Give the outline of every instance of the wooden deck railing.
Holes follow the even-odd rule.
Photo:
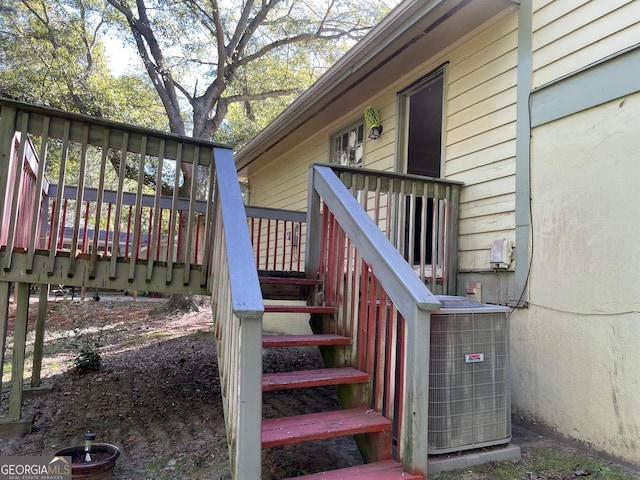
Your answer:
[[[215,172],[213,166],[214,155],[229,149],[218,144],[7,100],[0,98],[0,154],[3,160],[0,175],[0,205],[2,268],[10,273],[16,255],[20,256],[20,269],[33,273],[36,260],[52,281],[78,285],[96,277],[99,263],[103,274],[120,289],[133,282],[154,283],[148,287],[164,292],[167,285],[181,285],[206,291],[209,278],[212,206]],[[11,166],[30,149],[35,151],[38,167],[29,172]],[[47,195],[31,195],[31,203],[24,201],[24,190],[42,189]],[[79,259],[90,262],[88,267],[76,268]],[[42,281],[42,271],[40,277],[32,276],[27,281]],[[164,278],[159,278],[159,265]],[[43,256],[48,259],[41,266]]]
[[[246,215],[242,202],[238,182],[218,182],[215,197],[214,243],[213,262],[216,267],[212,283],[212,303],[219,370],[231,467],[234,479],[261,479],[261,472],[262,366],[262,321],[264,308],[248,230],[245,221],[237,221]],[[235,175],[235,166],[230,152],[216,157],[216,172],[224,178]]]
[[[457,232],[459,197],[462,183],[441,179],[351,167],[344,167],[333,164],[328,165],[336,173],[358,201],[414,270],[421,279],[427,283],[432,292],[439,294],[455,294],[456,288],[457,256]]]
[[[266,271],[293,271],[298,272],[303,271],[305,250],[303,238],[305,234],[306,212],[247,206],[246,210],[254,253],[256,269]]]
[[[170,252],[175,263],[178,252],[182,251],[182,233],[179,229],[175,234],[175,242],[169,242],[168,228],[175,213],[172,207],[172,197],[162,196],[157,206],[154,195],[142,194],[141,211],[142,222],[137,244],[133,244],[135,217],[135,208],[138,195],[126,191],[119,200],[115,191],[105,190],[102,197],[102,209],[107,218],[103,229],[95,231],[93,223],[97,216],[98,192],[96,188],[86,188],[83,194],[84,202],[81,208],[81,221],[79,227],[78,253],[89,254],[96,248],[99,256],[112,256],[114,252],[125,259],[130,257],[135,249],[137,258],[143,260],[151,259],[161,262],[168,262]],[[207,208],[207,201],[195,201],[195,236],[192,250],[188,261],[193,265],[201,265],[203,260],[202,246]],[[41,239],[48,249],[54,241],[61,250],[70,248],[73,231],[72,227],[61,228],[56,239],[51,236],[53,228],[49,225]],[[63,194],[62,219],[75,217],[75,200],[78,195],[76,186],[65,186]],[[49,205],[48,199],[57,197],[58,185],[49,185],[45,199],[49,222],[53,221],[53,213],[56,209],[55,200]],[[189,213],[190,202],[185,199],[177,199],[178,225],[184,224],[185,218]],[[122,205],[117,242],[114,235],[115,212],[118,204]],[[170,248],[170,243],[174,243],[174,248]],[[151,243],[155,238],[155,246]]]
[[[394,424],[398,439],[397,459],[403,463],[406,471],[426,474],[427,425],[428,419],[428,377],[417,372],[429,372],[429,351],[430,311],[439,309],[439,302],[331,169],[327,166],[315,165],[310,171],[310,186],[308,212],[306,270],[308,278],[323,278],[325,302],[336,307],[338,312],[333,323],[336,333],[354,338],[350,365],[370,373],[370,407],[388,417]]]
[[[18,282],[18,303],[14,352],[24,352],[28,306],[28,283],[64,283],[81,286],[92,280],[107,288],[135,288],[138,284],[169,293],[210,293],[230,455],[235,478],[261,478],[261,359],[263,302],[232,151],[219,145],[0,99],[0,234],[0,264],[3,270],[0,285],[0,306],[9,304],[9,282]],[[21,415],[24,357],[15,356],[13,362],[9,418],[18,421]],[[0,354],[5,350],[7,318],[0,307]],[[110,190],[109,173],[114,163],[119,167],[113,178],[117,187]],[[173,196],[162,195],[167,184],[173,188]],[[192,172],[194,181],[189,185],[183,178]],[[53,176],[57,184],[49,185],[45,175]],[[24,163],[32,150],[40,153]],[[132,167],[135,179],[128,183]],[[28,193],[32,202],[23,201]],[[1,354],[0,371],[5,357]]]

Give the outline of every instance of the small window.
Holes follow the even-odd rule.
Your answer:
[[[345,166],[362,166],[363,162],[364,123],[357,123],[339,132],[331,137],[331,155],[330,162]]]

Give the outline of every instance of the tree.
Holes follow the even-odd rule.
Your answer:
[[[184,100],[190,108],[192,136],[212,140],[222,126],[232,104],[244,105],[247,118],[251,116],[254,102],[293,96],[309,86],[346,49],[345,39],[357,40],[388,11],[380,3],[360,0],[311,0],[307,2],[296,0],[271,0],[234,2],[190,0],[171,2],[151,0],[106,0],[122,15],[147,73],[165,109],[172,133],[185,134],[187,130],[182,112]]]
[[[115,78],[110,73],[105,55],[103,40],[109,20],[110,11],[105,9],[104,2],[92,0],[0,0],[0,95],[24,101],[145,126],[166,129],[166,117],[154,91],[143,78],[131,75]]]
[[[255,134],[257,110],[261,108],[267,112],[260,116],[265,125],[298,93],[305,89],[346,50],[346,39],[355,40],[368,31],[387,10],[380,7],[380,3],[357,0],[321,0],[304,2],[297,0],[248,0],[236,5],[217,0],[172,2],[151,0],[107,0],[124,18],[144,67],[165,108],[172,133],[186,134],[186,127],[182,111],[183,99],[187,102],[191,111],[191,132],[194,137],[205,139],[220,138],[232,141],[236,147]],[[194,173],[185,165],[183,189],[188,192]],[[229,128],[221,129],[228,118],[236,120],[245,118],[250,122],[237,121]],[[238,125],[255,125],[240,132]]]
[[[163,106],[165,123],[171,132],[230,142],[238,148],[271,120],[299,93],[310,86],[353,43],[370,29],[390,8],[383,3],[360,0],[244,0],[240,2],[213,0],[106,0],[4,0],[0,36],[0,47],[10,46],[0,58],[0,81],[9,86],[8,93],[26,100],[23,94],[46,99],[49,105],[123,121],[135,120],[115,115],[117,107],[127,106],[134,116],[135,101],[148,98],[149,85],[155,92],[157,101],[148,104],[156,114],[155,104]],[[103,42],[107,35],[116,35],[125,43],[133,46],[141,62],[142,71],[125,78],[113,78],[105,69]],[[194,175],[188,165],[183,164],[181,194],[189,191]],[[42,80],[49,88],[24,88],[25,79]],[[24,36],[32,42],[22,47],[8,43]],[[13,74],[9,65],[18,66],[27,75]],[[137,89],[120,89],[126,80]],[[112,92],[120,92],[117,99],[111,98]]]

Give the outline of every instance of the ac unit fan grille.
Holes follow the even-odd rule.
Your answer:
[[[446,313],[442,311],[431,316],[430,368],[429,381],[429,453],[443,453],[509,442],[511,435],[509,373],[509,337],[508,318],[504,312],[482,312]],[[481,360],[473,362],[473,354],[482,354]]]

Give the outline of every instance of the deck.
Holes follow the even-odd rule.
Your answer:
[[[440,307],[433,293],[452,293],[456,286],[456,246],[460,183],[428,178],[327,165],[312,165],[310,172],[308,213],[244,206],[231,149],[223,145],[0,99],[0,274],[0,340],[3,354],[7,339],[6,318],[11,284],[15,282],[16,322],[8,417],[0,422],[21,422],[24,360],[30,284],[210,295],[233,478],[259,479],[261,448],[306,440],[356,434],[365,459],[376,464],[372,478],[391,470],[401,478],[405,472],[426,472],[427,384],[412,373],[428,371],[429,312]],[[301,419],[262,420],[262,391],[330,385],[337,387],[345,410],[307,418],[308,428],[289,428]],[[275,377],[263,374],[261,348],[314,345],[322,348],[328,369]],[[262,336],[262,316],[273,313],[308,317],[315,335]],[[304,306],[265,305],[262,297],[277,301],[298,297]],[[39,314],[37,330],[45,330],[46,307]],[[42,340],[36,339],[34,362],[42,353]],[[397,436],[397,446],[392,448],[391,433]],[[41,289],[41,299],[46,305],[46,289]]]

